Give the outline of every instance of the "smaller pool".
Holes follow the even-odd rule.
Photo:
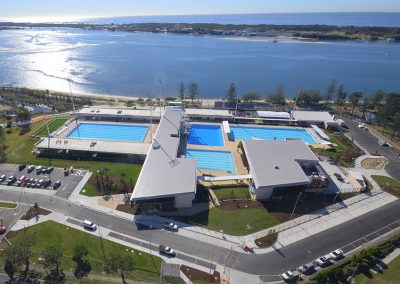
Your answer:
[[[70,138],[80,138],[95,139],[108,140],[121,141],[138,142],[142,142],[146,135],[149,128],[147,125],[136,125],[114,124],[108,124],[86,123],[81,123],[71,131],[68,136]]]
[[[188,138],[188,144],[198,145],[215,146],[224,146],[224,143],[222,135],[221,127],[218,125],[195,124],[194,123],[193,125],[192,123],[190,132]]]
[[[232,153],[231,152],[221,151],[197,150],[191,149],[186,151],[186,158],[196,158],[197,168],[204,169],[208,169],[226,171],[230,173],[235,173],[235,168],[233,160]]]

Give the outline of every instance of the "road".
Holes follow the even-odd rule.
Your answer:
[[[400,215],[400,201],[398,200],[367,214],[325,231],[288,246],[279,251],[263,254],[254,255],[232,251],[207,243],[162,230],[156,230],[138,229],[133,220],[125,219],[114,215],[71,203],[63,199],[27,192],[20,202],[36,202],[41,206],[79,220],[89,219],[101,226],[112,230],[114,234],[123,234],[147,241],[151,239],[151,243],[167,245],[185,254],[213,261],[219,264],[252,274],[263,275],[275,275],[287,270],[296,268],[308,260],[314,259],[335,249],[344,247],[345,252],[355,247],[347,244],[354,242],[358,245],[390,230],[385,228],[380,232],[374,234],[361,241],[359,239],[385,226],[390,225],[390,229],[400,226],[400,222],[397,221]],[[1,200],[14,201],[19,199],[19,192],[0,189]]]
[[[379,153],[385,157],[389,160],[389,164],[385,168],[388,173],[393,177],[400,180],[400,158],[389,148],[381,147],[379,143],[379,139],[377,138],[368,131],[359,128],[356,123],[351,118],[342,117],[346,124],[349,128],[349,130],[346,134],[353,139],[361,146],[371,154]]]

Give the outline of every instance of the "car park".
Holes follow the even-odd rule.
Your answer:
[[[38,166],[36,169],[36,174],[41,174],[43,167],[44,166]]]
[[[293,273],[290,270],[282,274],[281,273],[281,277],[285,280],[283,281],[292,281],[295,277]]]
[[[344,254],[342,250],[338,249],[336,250],[331,252],[330,255],[330,256],[332,260],[336,260],[340,259],[344,257]]]
[[[27,171],[28,173],[32,172],[35,168],[35,166],[34,165],[30,165],[29,167],[28,165]]]
[[[7,180],[7,184],[9,185],[13,184],[16,180],[16,177],[12,175],[10,176],[9,176]]]
[[[167,255],[165,256],[175,257],[176,255],[175,251],[171,248],[167,246],[161,245],[159,247],[159,253],[162,254]]]
[[[92,222],[88,220],[84,220],[83,222],[83,226],[84,228],[89,230],[94,231],[97,229],[97,226]]]
[[[298,272],[303,273],[301,274],[309,275],[315,272],[315,265],[311,262],[306,264],[305,264],[297,268]]]
[[[3,174],[3,175],[0,176],[0,182],[2,182],[6,180],[7,178],[7,176]]]
[[[176,231],[178,230],[178,226],[175,224],[171,222],[166,222],[166,224],[165,222],[163,226],[164,228],[164,229],[172,231]]]
[[[53,189],[57,189],[61,186],[61,182],[62,181],[58,180],[54,183],[53,188]]]
[[[26,168],[26,164],[21,164],[18,166],[18,170],[21,171],[25,169]]]
[[[316,259],[315,262],[318,266],[323,267],[329,266],[331,264],[330,259],[330,255],[328,254],[329,255],[322,256]]]
[[[25,176],[22,176],[18,179],[17,183],[18,187],[19,185],[20,187],[25,179]]]

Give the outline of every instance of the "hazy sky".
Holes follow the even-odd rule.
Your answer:
[[[49,17],[53,18],[62,17],[82,17],[146,15],[178,15],[189,14],[256,13],[281,12],[400,12],[400,0],[60,0],[0,0],[0,18],[30,18]]]

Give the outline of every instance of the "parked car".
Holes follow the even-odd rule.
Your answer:
[[[22,183],[22,186],[27,186],[28,183],[30,179],[29,177],[25,177],[25,178]]]
[[[7,184],[9,185],[13,184],[16,180],[16,177],[12,175],[10,176],[9,176],[7,180]]]
[[[54,169],[54,168],[55,167],[51,166],[46,169],[46,173],[48,173],[48,174],[52,172]]]
[[[43,167],[41,171],[41,174],[46,174],[47,172],[47,168],[45,167]]]
[[[167,255],[165,256],[175,257],[176,255],[175,251],[171,248],[163,245],[160,245],[159,248],[159,253],[162,254]]]
[[[83,222],[83,226],[84,228],[89,230],[94,231],[97,229],[97,226],[92,222],[88,220],[84,220]]]
[[[37,187],[42,187],[44,182],[43,178],[42,180],[41,178],[37,183]]]
[[[344,181],[343,177],[338,173],[334,173],[334,176],[338,179],[336,180],[343,181]]]
[[[26,164],[21,164],[18,166],[18,170],[21,171],[26,168]]]
[[[25,176],[22,176],[18,179],[17,183],[18,187],[19,185],[20,187],[25,179]]]
[[[41,174],[42,172],[43,166],[38,166],[36,169],[36,174]]]
[[[306,264],[305,264],[297,268],[298,271],[303,274],[308,275],[309,275],[315,272],[315,265],[311,262]]]
[[[290,270],[282,274],[281,273],[281,277],[285,280],[283,281],[292,281],[295,277],[291,271]]]
[[[27,187],[32,187],[32,185],[34,182],[34,178],[30,178],[28,182],[27,183]]]
[[[178,226],[175,224],[171,222],[172,223],[166,222],[163,227],[164,227],[164,229],[172,231],[176,231],[178,230]]]
[[[6,180],[7,176],[3,174],[3,175],[0,176],[0,182],[2,182]]]
[[[48,179],[44,181],[43,186],[43,187],[47,187],[51,185],[51,179]]]
[[[28,173],[32,172],[35,168],[35,166],[34,165],[30,165],[29,167],[28,165],[27,171]]]
[[[332,260],[336,260],[340,259],[344,257],[344,254],[342,250],[338,249],[336,250],[331,252],[330,255],[330,256]]]
[[[59,180],[57,180],[53,185],[53,189],[58,189],[61,185],[61,181]]]
[[[330,255],[328,254],[329,255],[322,256],[316,259],[315,262],[318,266],[323,267],[329,266],[331,264],[330,259]]]

